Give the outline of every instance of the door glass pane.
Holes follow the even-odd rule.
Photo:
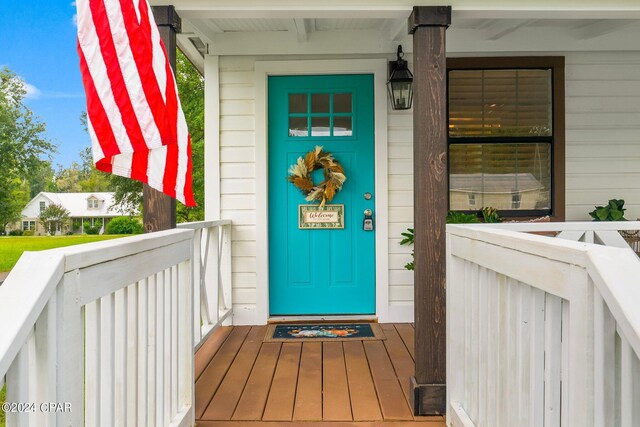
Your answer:
[[[311,113],[330,113],[330,94],[311,94]]]
[[[327,115],[326,117],[312,117],[311,121],[312,125],[312,129],[311,136],[330,136],[330,119]]]
[[[352,113],[352,95],[349,93],[335,93],[334,96],[334,113]]]
[[[339,117],[334,117],[334,121],[333,136],[352,136],[353,132],[352,131],[352,116],[341,116]]]
[[[308,126],[307,117],[289,117],[289,136],[294,137],[304,137],[308,136]]]
[[[552,136],[552,71],[539,69],[519,70],[499,69],[501,70],[454,70],[449,73],[449,136],[454,137],[505,136]]]
[[[517,144],[450,144],[450,210],[476,210],[482,207],[491,207],[504,210],[539,210],[550,209],[551,167],[551,145],[547,143],[521,143]]]
[[[307,113],[307,94],[289,94],[289,113]]]

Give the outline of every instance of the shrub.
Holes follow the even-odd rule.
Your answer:
[[[595,210],[588,213],[593,219],[593,221],[627,221],[624,217],[624,211],[627,210],[623,208],[625,203],[624,199],[611,199],[606,206],[595,206]]]
[[[23,235],[23,231],[19,229],[15,229],[17,230],[10,230],[8,234],[10,235],[8,236],[21,236]]]
[[[26,231],[22,232],[22,236],[33,236],[34,234],[35,233],[31,230],[24,230]]]
[[[135,218],[122,216],[124,217],[118,217],[113,219],[107,224],[106,229],[106,234],[141,234],[143,231],[143,225]]]
[[[74,234],[73,231],[69,231],[65,232],[65,235],[70,236]]]
[[[95,235],[99,234],[101,227],[102,226],[92,226],[94,227],[89,226],[84,228],[85,233],[89,235]]]

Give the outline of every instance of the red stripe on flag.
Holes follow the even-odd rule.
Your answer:
[[[191,207],[196,206],[194,195],[192,188],[192,146],[190,136],[188,136],[188,140],[187,149],[188,159],[186,175],[184,191],[185,205]]]
[[[120,153],[111,125],[103,105],[99,97],[93,80],[88,69],[88,64],[79,43],[78,42],[77,47],[80,60],[80,66],[83,82],[87,96],[87,111],[88,117],[96,133],[97,138],[105,158],[109,158]]]
[[[156,74],[153,68],[153,49],[150,23],[147,9],[143,3],[139,4],[140,11],[140,23],[137,22],[138,16],[136,13],[134,3],[130,0],[120,0],[125,26],[131,45],[131,49],[138,73],[142,84],[142,88],[151,112],[161,137],[161,144],[165,145],[173,141],[167,138],[164,131],[165,123],[164,115],[165,107],[165,103],[158,82]]]
[[[104,60],[114,97],[122,118],[128,136],[134,152],[143,152],[148,149],[138,121],[125,83],[116,48],[114,43],[106,9],[103,1],[90,1],[93,22],[98,36],[101,54]],[[147,156],[138,156],[138,162],[132,162],[131,178],[147,182]]]
[[[168,135],[175,136],[175,143],[167,145],[167,158],[165,168],[165,173],[163,183],[166,193],[175,197],[176,191],[176,182],[177,180],[179,148],[177,142],[178,100],[174,80],[168,78],[166,82],[166,105],[167,105],[165,118],[166,122],[166,130]],[[166,66],[166,71],[168,76],[172,76],[171,68],[167,59]]]

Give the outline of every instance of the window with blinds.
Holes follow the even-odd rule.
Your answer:
[[[448,68],[448,118],[450,210],[471,211],[490,206],[499,209],[503,215],[544,215],[553,213],[554,173],[554,150],[556,126],[554,122],[554,67],[521,67],[522,58],[517,58],[518,66],[508,66],[508,58],[502,58],[495,64],[478,58],[479,66],[474,66],[472,58],[464,58],[462,67],[456,69],[455,60]]]

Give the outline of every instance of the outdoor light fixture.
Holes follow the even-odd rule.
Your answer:
[[[407,61],[402,59],[404,55],[401,44],[397,50],[397,61],[389,61],[389,78],[387,82],[388,91],[391,98],[393,110],[406,110],[411,108],[413,95],[412,82],[413,84],[413,76],[408,67]]]

